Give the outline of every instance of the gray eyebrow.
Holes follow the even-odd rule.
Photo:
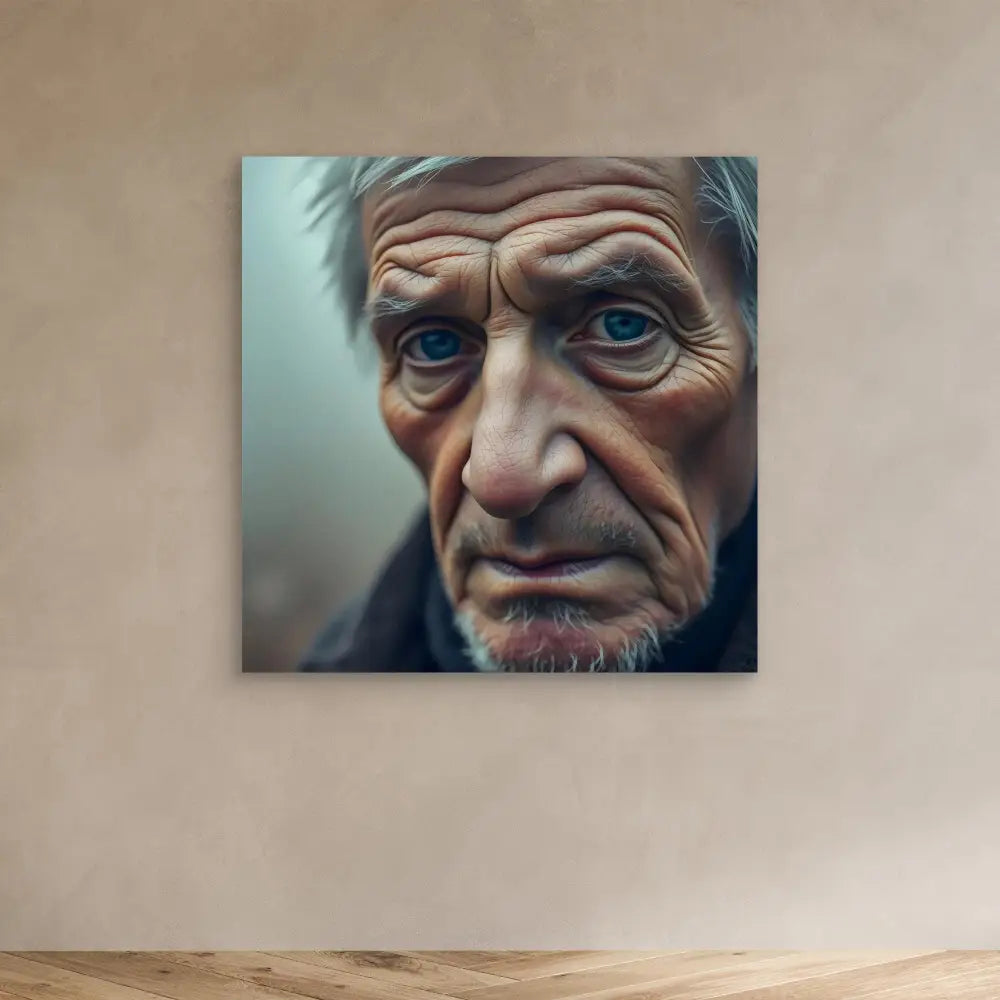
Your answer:
[[[666,291],[686,288],[686,282],[666,268],[645,255],[637,254],[604,263],[586,274],[571,280],[572,285],[583,288],[592,289],[632,283],[647,283]]]
[[[365,303],[363,311],[366,318],[370,320],[387,317],[408,315],[426,307],[426,301],[385,293],[380,293],[373,300]]]

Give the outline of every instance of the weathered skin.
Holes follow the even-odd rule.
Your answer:
[[[434,545],[448,595],[496,657],[518,666],[540,652],[555,658],[558,669],[602,645],[610,656],[650,625],[662,634],[692,618],[708,600],[717,546],[743,518],[752,497],[756,464],[756,379],[735,293],[735,263],[696,219],[696,167],[688,160],[573,159],[561,160],[481,160],[446,171],[427,183],[369,193],[362,213],[370,270],[369,303],[382,296],[421,301],[423,308],[410,314],[376,316],[371,323],[381,356],[380,405],[388,430],[427,482]],[[585,610],[594,622],[591,630],[567,630],[541,613],[530,623],[504,620],[512,599],[547,595]],[[601,265],[642,258],[670,276],[662,285],[633,281],[598,290],[571,284]],[[605,557],[577,575],[517,572],[494,561],[523,564],[568,555]],[[615,342],[604,323],[643,330],[637,312],[649,322],[638,338]],[[458,353],[440,360],[442,345]]]

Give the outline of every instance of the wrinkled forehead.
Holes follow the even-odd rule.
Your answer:
[[[526,203],[540,204],[558,216],[569,217],[584,212],[589,195],[612,188],[634,192],[637,198],[670,206],[670,214],[683,224],[693,225],[696,169],[691,158],[504,158],[484,158],[450,167],[429,178],[420,178],[394,189],[385,183],[369,191],[362,201],[362,228],[367,256],[386,231],[444,212],[481,216],[487,228],[490,215],[495,217],[498,236],[512,211]]]

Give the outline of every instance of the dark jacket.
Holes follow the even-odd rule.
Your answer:
[[[326,627],[298,668],[307,672],[474,672],[461,650],[461,642],[450,621],[450,613],[438,575],[426,510],[419,516],[385,566],[371,589],[340,611]],[[665,644],[661,663],[651,672],[755,672],[757,668],[756,547],[756,499],[743,524],[723,546],[719,554],[715,596],[708,608],[673,640]]]

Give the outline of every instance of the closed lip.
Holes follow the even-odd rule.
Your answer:
[[[558,576],[573,575],[593,568],[608,557],[607,553],[591,553],[568,552],[564,553],[549,553],[532,556],[497,554],[483,557],[499,571],[507,575],[537,576]]]

